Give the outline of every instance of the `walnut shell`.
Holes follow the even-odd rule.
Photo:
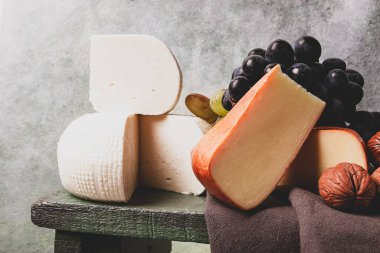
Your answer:
[[[326,169],[321,176],[318,183],[319,193],[328,205],[339,210],[348,211],[354,211],[366,209],[374,198],[376,194],[376,186],[370,175],[368,173],[364,168],[356,164],[346,163],[341,163],[333,167]]]
[[[379,195],[380,197],[380,167],[376,169],[371,176],[376,185],[377,191],[377,192]]]
[[[371,157],[375,162],[375,163],[379,165],[380,163],[380,132],[378,132],[370,138],[367,143],[367,148]]]

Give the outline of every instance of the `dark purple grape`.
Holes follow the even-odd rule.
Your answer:
[[[322,114],[322,117],[317,121],[316,126],[322,126],[337,127],[346,128],[347,126],[345,122],[341,120],[342,121],[340,121],[336,119],[330,118],[332,119],[326,119],[323,117],[324,115]]]
[[[334,69],[329,72],[326,77],[323,84],[325,85],[328,91],[329,95],[333,97],[345,92],[348,88],[349,86],[349,82],[345,72],[339,69]]]
[[[346,64],[342,59],[338,58],[328,58],[322,62],[322,64],[325,68],[327,72],[328,72],[335,69],[339,69],[345,71],[346,69]]]
[[[236,105],[237,102],[234,102],[231,97],[230,95],[229,100],[230,104],[231,102],[232,108]]]
[[[346,122],[344,120],[340,122],[338,122],[334,125],[333,126],[344,128],[348,127],[347,126]]]
[[[273,41],[268,47],[266,51],[265,57],[268,62],[271,63],[279,63],[284,65],[288,67],[292,65],[294,60],[294,52],[292,47],[289,43],[284,40],[279,39],[274,41]]]
[[[343,117],[344,115],[344,120],[347,122],[351,122],[352,118],[356,111],[356,105],[354,105],[346,104],[344,107],[344,112]]]
[[[350,69],[346,69],[346,71],[345,71],[347,76],[349,80],[350,81],[351,81],[356,83],[362,87],[364,86],[364,79],[362,75],[358,72],[356,70]]]
[[[230,101],[230,98],[229,91],[230,90],[226,89],[222,98],[222,105],[225,110],[230,111],[232,108],[233,107]]]
[[[318,62],[321,55],[321,46],[317,39],[313,37],[309,36],[303,36],[295,41],[294,46],[294,54],[297,60],[300,62],[310,64],[308,63]]]
[[[330,121],[327,117],[325,113],[322,113],[321,117],[318,120],[315,126],[317,127],[324,126],[333,126],[334,124],[334,123]]]
[[[238,76],[244,76],[242,69],[242,68],[241,66],[237,66],[239,67],[235,68],[232,74],[231,80],[232,79]]]
[[[337,127],[346,128],[347,126],[345,122],[341,120],[341,121],[336,120],[338,119],[330,119],[329,121],[323,120],[322,116],[318,121],[316,125],[317,126],[322,126]]]
[[[253,55],[258,55],[264,57],[265,57],[266,50],[265,50],[261,48],[254,48],[256,49],[252,49],[248,54],[248,56]]]
[[[353,105],[357,105],[362,99],[364,94],[363,90],[361,86],[353,82],[349,82],[349,85],[347,90],[339,96],[339,98],[345,105],[349,104]]]
[[[380,112],[379,112],[373,111],[375,112],[371,112],[374,116],[376,120],[379,120],[380,122]]]
[[[380,112],[371,112],[372,114],[375,118],[376,123],[375,126],[375,132],[376,132],[380,131]]]
[[[360,125],[365,127],[370,133],[374,133],[376,129],[376,121],[375,116],[371,113],[367,111],[358,111],[354,113],[350,121],[349,122],[354,125]]]
[[[315,81],[311,81],[311,82],[308,86],[308,91],[319,98],[324,101],[327,101],[328,99],[328,95],[327,88],[323,85],[320,83]]]
[[[316,62],[314,63],[310,63],[309,66],[312,70],[313,74],[313,78],[318,81],[320,81],[322,82],[325,78],[327,74],[327,72],[325,68],[321,63]]]
[[[264,70],[264,74],[268,74],[266,73],[270,72],[271,69],[275,67],[278,63],[271,63],[267,65]],[[281,68],[281,71],[284,73],[286,73],[286,67],[284,65],[280,64],[279,64]]]
[[[235,103],[237,103],[248,91],[250,89],[251,83],[247,78],[239,76],[235,78],[230,82],[228,90],[229,90],[230,100]]]
[[[302,86],[307,89],[311,80],[312,80],[313,75],[312,71],[310,67],[303,63],[297,63],[293,65],[288,69],[287,73],[289,77]]]
[[[372,136],[370,132],[365,126],[358,124],[350,124],[349,128],[357,132],[361,137],[366,144],[368,141]]]
[[[343,104],[340,100],[333,98],[328,100],[326,103],[326,106],[318,122],[320,122],[317,124],[324,126],[336,126],[341,125],[342,122],[344,122],[343,118],[344,108]]]
[[[257,82],[264,74],[264,69],[268,63],[265,59],[264,57],[257,55],[252,55],[247,57],[246,57],[242,65],[242,69],[244,74],[248,79],[252,81],[253,84]]]

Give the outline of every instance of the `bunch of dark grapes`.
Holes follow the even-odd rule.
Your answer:
[[[303,36],[295,41],[292,47],[287,41],[279,39],[272,42],[266,50],[260,48],[256,48],[250,51],[244,60],[242,66],[238,66],[232,73],[232,79],[222,99],[222,106],[228,110],[232,108],[256,82],[279,63],[283,73],[285,73],[292,79],[308,91],[326,102],[326,107],[316,126],[326,126],[347,127],[353,129],[359,133],[365,142],[378,131],[380,131],[380,112],[357,111],[356,107],[363,97],[364,78],[358,71],[351,69],[347,69],[346,63],[341,58],[330,58],[326,59],[321,63],[319,62],[322,49],[318,40],[310,36]]]

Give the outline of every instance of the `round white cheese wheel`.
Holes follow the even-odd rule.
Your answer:
[[[175,106],[179,97],[182,85],[182,76],[178,65],[173,55],[163,42],[152,36],[132,34],[133,35],[95,35],[91,37],[90,68],[90,101],[93,105],[94,109],[99,112],[120,112],[128,114],[161,115],[171,111]]]
[[[59,172],[62,183],[65,189],[74,195],[84,198],[93,200],[104,201],[127,202],[134,192],[137,182],[138,152],[138,120],[137,115],[126,116],[121,114],[103,113],[94,113],[84,115],[72,122],[65,130],[59,140],[57,149],[57,153]]]

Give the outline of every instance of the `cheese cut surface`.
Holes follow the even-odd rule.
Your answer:
[[[194,172],[209,192],[221,200],[244,210],[252,209],[261,203],[274,189],[299,151],[302,145],[324,108],[325,103],[309,93],[283,73],[282,73],[278,65],[253,86],[253,87],[226,116],[212,128],[206,134],[194,148],[192,152],[192,163]]]
[[[324,170],[330,167],[333,167],[342,162],[356,163],[366,169],[367,169],[367,165],[366,150],[364,142],[360,136],[355,131],[346,128],[328,127],[320,127],[312,130],[312,131],[303,145],[297,157],[293,162],[287,173],[281,181],[279,185],[288,185],[300,187],[316,192],[318,191],[318,180]]]
[[[193,174],[191,164],[191,150],[203,135],[202,131],[198,126],[198,119],[192,116],[170,115],[163,115],[161,116],[139,116],[140,136],[139,140],[141,149],[140,154],[139,182],[143,186],[181,193],[199,195],[204,191],[204,187]]]
[[[179,67],[173,55],[163,42],[152,36],[132,34],[133,35],[96,35],[91,37],[90,68],[90,101],[93,105],[94,109],[99,112],[122,112],[128,114],[135,114],[158,115],[166,113],[173,109],[177,102],[179,97],[182,85],[182,79]]]
[[[57,149],[58,164],[61,181],[65,189],[76,196],[93,200],[106,201],[127,202],[130,198],[135,189],[137,182],[138,150],[138,119],[136,115],[126,116],[118,114],[98,113],[91,113],[83,116],[73,121],[65,130],[60,138]]]

